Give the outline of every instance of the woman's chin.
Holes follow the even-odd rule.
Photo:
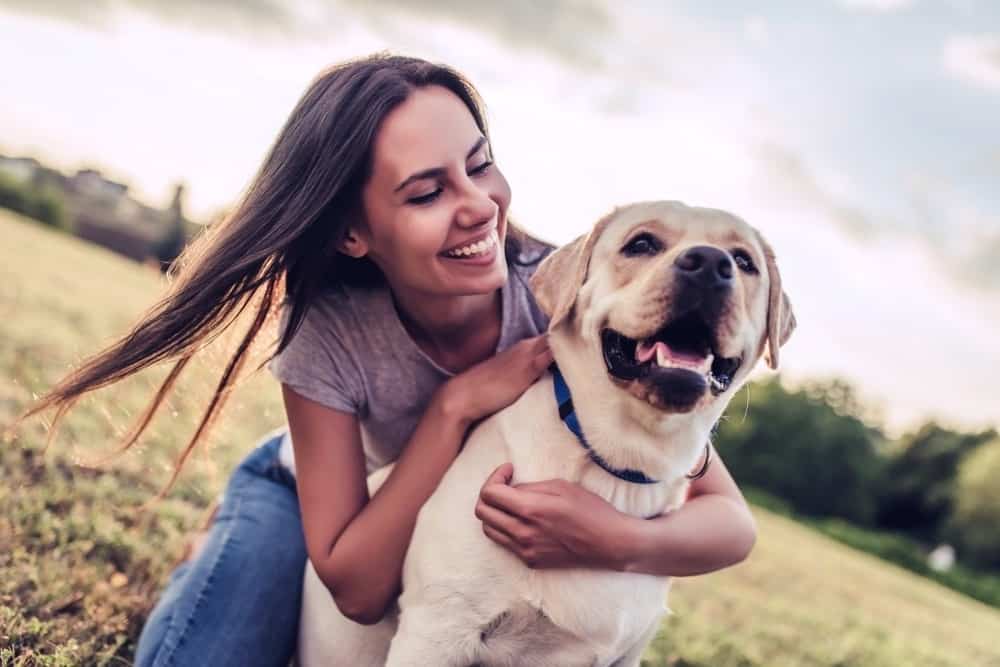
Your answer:
[[[469,267],[463,267],[459,270],[446,270],[442,276],[442,286],[449,294],[462,295],[488,294],[502,287],[508,279],[508,269],[505,261],[498,261],[489,265],[478,266],[476,271],[472,271]],[[452,269],[446,265],[446,269]]]

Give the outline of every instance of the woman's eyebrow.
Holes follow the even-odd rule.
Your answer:
[[[398,192],[409,184],[414,181],[423,179],[442,176],[447,171],[442,167],[434,167],[413,174],[407,178],[399,185],[395,188],[394,192]],[[466,155],[466,159],[471,158],[486,142],[486,138],[481,135]]]

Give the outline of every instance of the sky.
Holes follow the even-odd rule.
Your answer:
[[[71,0],[0,0],[0,154],[34,156],[66,171],[95,166],[153,205],[166,206],[176,181],[186,182],[188,213],[204,220],[238,200],[300,95],[317,74],[332,63],[384,49],[447,63],[466,73],[486,99],[495,154],[514,191],[513,213],[528,230],[557,243],[573,239],[613,206],[638,200],[669,199],[731,211],[762,230],[774,247],[800,325],[782,355],[782,376],[792,384],[836,377],[850,381],[891,433],[898,434],[932,418],[959,429],[1000,426],[1000,344],[1000,20],[1000,4],[991,0],[780,0],[747,2],[548,0],[475,3],[458,0],[212,0],[96,0],[85,5]]]

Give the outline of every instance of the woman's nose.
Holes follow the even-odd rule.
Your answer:
[[[472,227],[492,221],[498,212],[499,206],[490,196],[489,192],[479,187],[473,183],[469,183],[463,195],[459,207],[456,213],[456,220],[459,225]]]

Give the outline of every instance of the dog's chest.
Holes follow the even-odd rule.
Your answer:
[[[550,623],[553,636],[566,632],[576,637],[575,645],[583,644],[604,655],[613,655],[636,642],[643,631],[664,613],[669,580],[657,576],[580,568],[560,569],[521,570],[515,584],[516,608],[545,619],[536,623],[536,631]],[[560,420],[531,414],[542,401],[520,401],[516,409],[503,412],[501,428],[508,444],[508,452],[515,471],[515,484],[561,478],[577,483],[611,504],[620,512],[646,519],[674,508],[683,501],[686,483],[648,485],[632,483],[616,478],[592,463],[586,451]],[[536,427],[529,433],[519,426],[532,422]],[[589,664],[589,663],[551,663],[547,664]]]
[[[640,518],[649,518],[677,508],[681,505],[686,494],[688,482],[684,479],[654,484],[634,483],[615,477],[594,463],[588,451],[571,431],[555,415],[549,382],[540,382],[529,389],[519,401],[498,416],[498,425],[514,470],[514,484],[556,479],[562,479],[576,483],[614,506],[619,512]],[[530,424],[534,427],[529,431],[524,428],[524,424]]]
[[[668,582],[664,579],[639,575],[623,575],[617,586],[605,577],[596,577],[584,572],[541,573],[521,590],[521,596],[480,631],[481,642],[476,657],[479,665],[517,665],[521,667],[551,667],[555,665],[609,665],[640,641],[646,629],[664,614]],[[642,583],[635,579],[648,579]]]

